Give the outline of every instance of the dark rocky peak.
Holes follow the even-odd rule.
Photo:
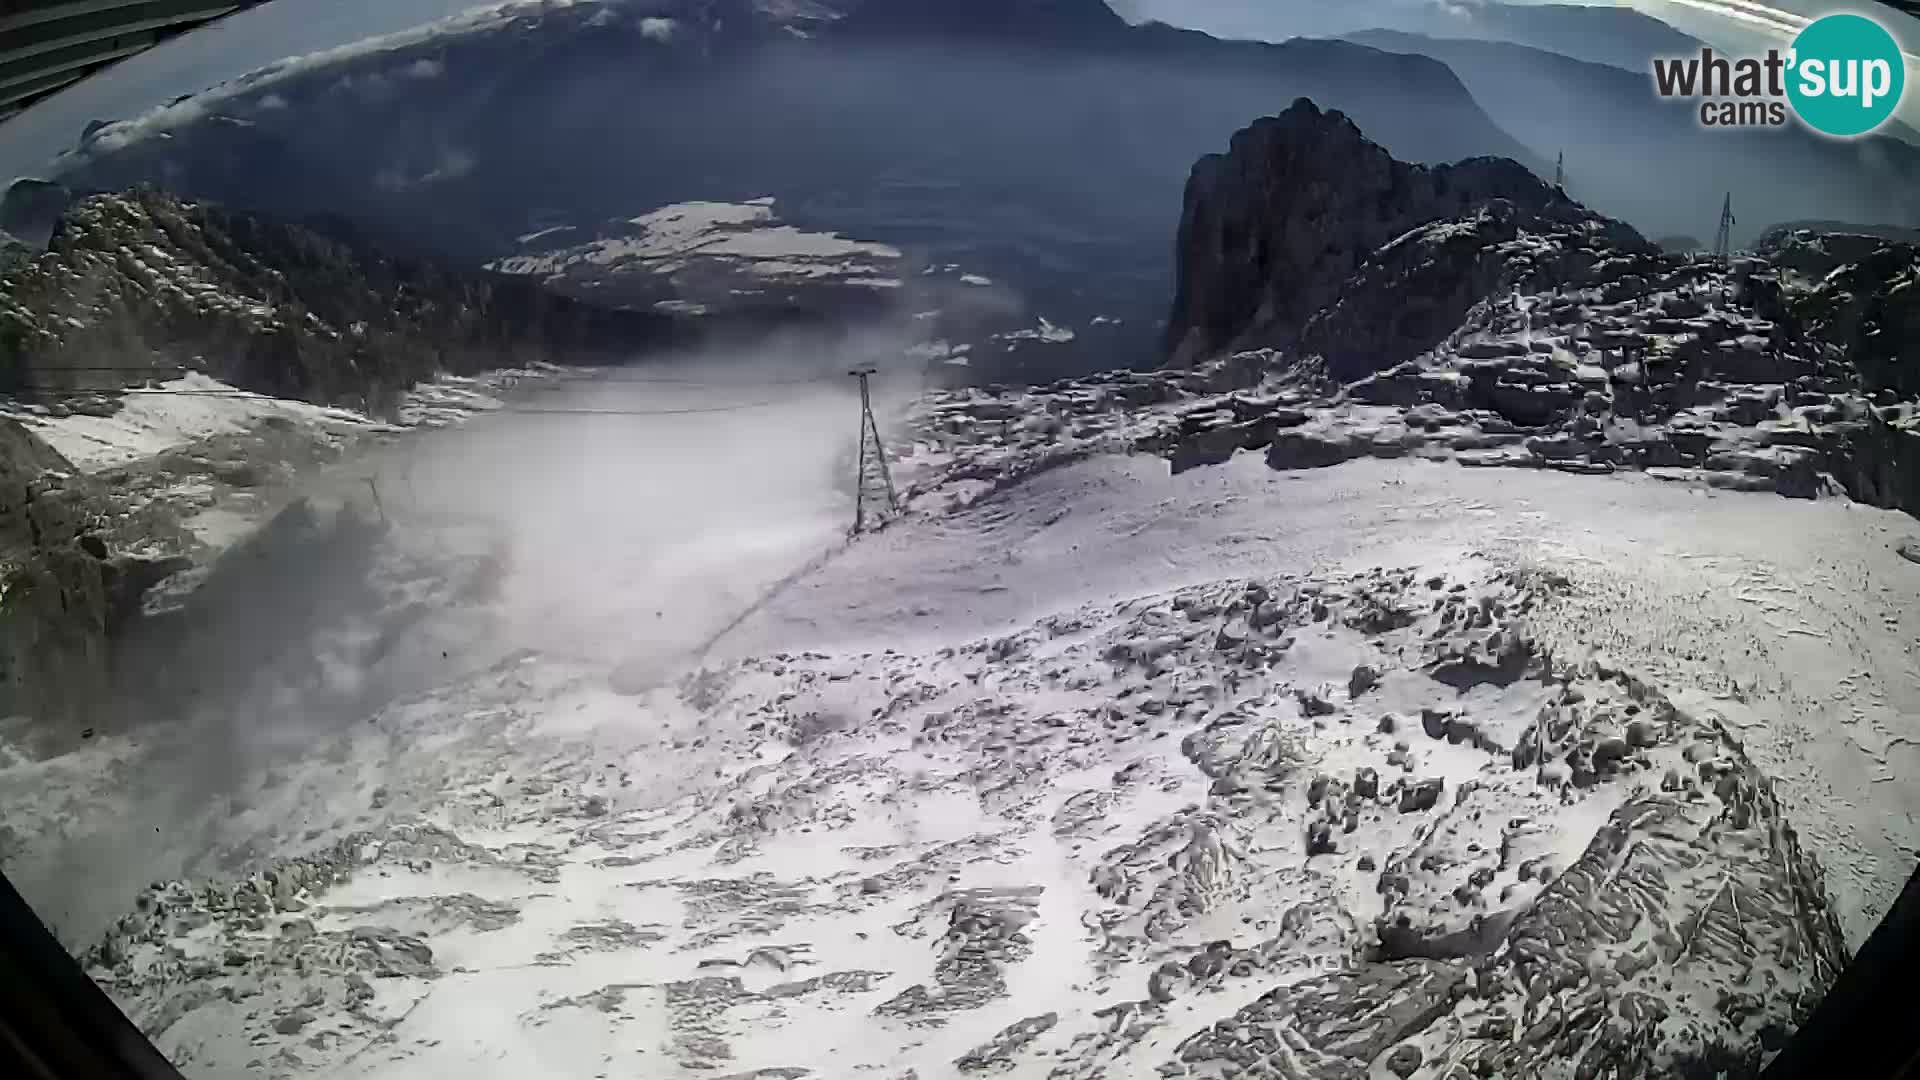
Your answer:
[[[838,32],[857,35],[898,36],[984,37],[1023,40],[1095,39],[1112,38],[1127,31],[1129,25],[1103,0],[861,0],[838,25]]]
[[[1774,235],[1761,255],[1788,278],[1768,312],[1796,332],[1806,334],[1824,347],[1826,367],[1881,403],[1920,397],[1920,243],[1855,233],[1825,233],[1803,230]]]
[[[1631,228],[1587,211],[1514,160],[1481,157],[1431,168],[1397,161],[1339,111],[1323,110],[1303,97],[1277,117],[1264,118],[1233,136],[1230,151],[1201,158],[1189,178],[1177,243],[1177,286],[1165,344],[1171,363],[1180,367],[1232,349],[1300,346],[1315,316],[1337,305],[1345,313],[1319,319],[1319,340],[1343,349],[1387,349],[1374,366],[1384,366],[1432,344],[1459,322],[1467,307],[1501,282],[1506,263],[1495,256],[1524,233],[1563,232],[1576,244],[1595,243],[1641,250],[1650,247]],[[1367,280],[1408,302],[1386,310],[1365,310],[1367,299],[1350,295],[1349,281],[1373,263]],[[1338,342],[1329,338],[1333,325],[1388,315],[1387,325],[1361,340]],[[1415,230],[1455,218],[1458,224],[1415,236]]]

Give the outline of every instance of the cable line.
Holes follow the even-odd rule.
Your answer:
[[[639,409],[540,407],[501,405],[491,407],[474,407],[466,410],[475,413],[507,413],[520,414],[652,416],[734,412],[783,404],[790,399],[780,398],[728,405],[645,410]],[[249,399],[264,402],[308,405],[315,408],[333,408],[348,411],[344,406],[320,405],[295,399],[274,397],[247,391],[229,391],[182,389],[123,388],[99,392],[135,395]],[[67,388],[23,387],[36,392],[71,393]],[[415,407],[436,407],[431,403],[423,403]],[[439,407],[458,408],[462,406],[449,404]]]

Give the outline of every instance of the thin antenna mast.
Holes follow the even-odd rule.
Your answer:
[[[1714,254],[1715,260],[1724,266],[1729,262],[1731,229],[1736,222],[1731,209],[1731,195],[1730,190],[1725,197],[1716,236]]]

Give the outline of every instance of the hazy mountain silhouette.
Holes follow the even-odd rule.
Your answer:
[[[1737,239],[1752,239],[1766,222],[1802,218],[1896,222],[1920,222],[1920,150],[1898,138],[1875,136],[1849,142],[1818,137],[1794,123],[1779,129],[1715,130],[1701,127],[1692,106],[1655,97],[1647,76],[1505,42],[1433,38],[1387,30],[1369,30],[1349,38],[1382,48],[1428,56],[1447,63],[1502,126],[1546,158],[1565,151],[1569,192],[1586,205],[1628,220],[1648,234],[1712,235],[1724,195],[1731,190],[1741,225]]]
[[[1682,55],[1697,50],[1701,42],[1667,23],[1629,7],[1574,4],[1522,4],[1456,0],[1444,4],[1429,0],[1359,0],[1338,4],[1315,3],[1308,0],[1119,0],[1116,7],[1133,22],[1160,20],[1232,37],[1278,40],[1299,36],[1335,37],[1375,27],[1439,37],[1505,41],[1644,73],[1652,56]]]

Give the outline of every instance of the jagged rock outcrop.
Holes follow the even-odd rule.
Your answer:
[[[1901,398],[1920,397],[1920,243],[1884,239],[1873,235],[1799,231],[1780,234],[1761,252],[1776,266],[1809,277],[1804,287],[1783,293],[1780,316],[1827,348],[1825,359],[1836,364],[1838,372],[1858,377],[1861,388],[1870,393],[1886,391]]]
[[[1837,267],[1870,258],[1884,248],[1904,245],[1866,231],[1796,229],[1781,227],[1767,231],[1754,250],[1779,269],[1800,275],[1813,285]]]
[[[16,421],[0,418],[0,716],[28,715],[60,723],[87,715],[108,665],[110,636],[137,610],[143,592],[180,567],[180,560],[129,554],[111,529],[112,509],[97,481],[78,474],[61,455]]]
[[[1904,226],[1885,224],[1863,224],[1856,222],[1828,220],[1801,220],[1777,223],[1762,230],[1755,243],[1755,250],[1766,251],[1779,247],[1794,233],[1833,234],[1874,237],[1879,239],[1907,242],[1920,242],[1920,229]]]
[[[1379,367],[1412,357],[1456,325],[1468,306],[1516,270],[1484,255],[1493,244],[1531,225],[1589,233],[1616,246],[1638,250],[1649,247],[1630,227],[1592,214],[1512,160],[1482,157],[1432,168],[1402,163],[1369,139],[1340,111],[1324,111],[1304,97],[1276,117],[1263,118],[1234,136],[1229,153],[1201,158],[1188,182],[1176,249],[1178,279],[1165,343],[1173,366],[1186,366],[1224,351],[1263,346],[1325,345],[1348,367],[1372,356]],[[1371,262],[1375,272],[1360,289],[1388,289],[1416,305],[1360,339],[1348,339],[1329,326],[1312,342],[1302,342],[1310,319],[1340,301],[1366,306],[1349,279]],[[1436,220],[1470,215],[1491,203],[1499,204],[1477,220],[1476,234],[1389,248],[1389,259],[1375,258],[1384,245]],[[1427,288],[1409,294],[1410,278],[1420,278]]]
[[[61,184],[39,179],[23,178],[14,181],[0,198],[0,230],[19,238],[30,245],[42,245],[72,200],[72,193]]]
[[[187,369],[201,371],[230,384],[279,396],[381,411],[410,386],[434,376],[556,360],[579,362],[630,357],[635,351],[692,340],[683,323],[664,315],[606,309],[550,293],[525,280],[381,255],[346,235],[261,218],[138,188],[126,194],[91,196],[70,206],[55,225],[48,251],[0,276],[0,391],[22,396],[116,388]]]
[[[30,261],[35,253],[33,248],[10,233],[0,230],[0,274],[8,273]]]

